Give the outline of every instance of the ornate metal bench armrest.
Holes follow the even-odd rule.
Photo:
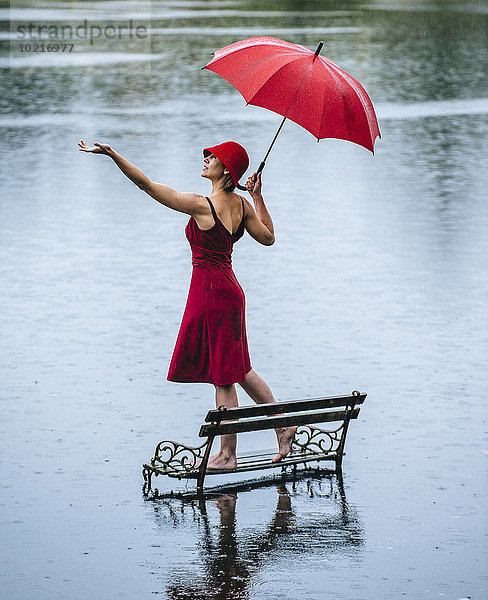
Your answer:
[[[322,455],[337,451],[341,440],[343,426],[342,422],[340,427],[335,430],[329,431],[313,426],[306,425],[298,427],[292,443],[292,448],[305,452],[313,452]]]
[[[201,446],[195,447],[189,446],[169,440],[165,440],[158,443],[155,450],[154,456],[151,461],[151,467],[160,472],[165,473],[169,472],[173,473],[191,471],[196,469],[196,463],[202,460],[205,453],[205,450],[208,442],[206,440]]]

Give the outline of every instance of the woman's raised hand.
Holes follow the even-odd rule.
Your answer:
[[[247,179],[245,186],[248,192],[253,196],[260,195],[261,193],[261,188],[262,184],[261,179],[261,172],[256,177],[256,172]]]
[[[97,142],[94,143],[94,146],[88,147],[86,143],[82,139],[78,144],[80,151],[104,154],[108,155],[112,148],[107,144],[101,144]]]

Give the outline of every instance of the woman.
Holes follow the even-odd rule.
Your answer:
[[[275,242],[273,224],[261,194],[261,175],[249,177],[245,185],[254,202],[254,206],[233,191],[249,166],[249,158],[244,148],[235,142],[227,142],[203,150],[204,158],[201,176],[211,181],[212,187],[210,197],[192,193],[182,193],[162,184],[151,181],[146,175],[108,145],[95,142],[94,147],[88,147],[82,139],[78,144],[79,151],[108,155],[126,176],[142,190],[168,208],[191,215],[185,230],[192,252],[193,273],[186,306],[168,374],[168,380],[180,382],[208,382],[214,384],[216,392],[216,406],[237,407],[238,403],[235,382],[239,384],[256,403],[270,403],[276,401],[268,385],[251,367],[248,350],[245,326],[245,304],[244,293],[232,270],[231,257],[233,245],[246,231],[259,243],[268,246]],[[236,468],[236,434],[221,436],[221,450],[209,459],[208,470]],[[279,449],[274,461],[281,461],[289,452],[296,427],[276,429]]]

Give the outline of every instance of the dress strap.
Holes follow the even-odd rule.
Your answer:
[[[240,223],[238,227],[238,231],[240,228],[243,224],[245,213],[244,199],[241,197],[240,196],[242,208],[242,217]]]
[[[214,219],[216,222],[218,219],[216,213],[216,212],[212,203],[208,197],[205,197],[207,200],[210,206],[211,212]]]

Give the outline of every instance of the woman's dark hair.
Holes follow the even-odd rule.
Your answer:
[[[223,185],[223,189],[228,192],[233,192],[236,186],[232,177],[230,173],[227,173],[224,180]]]

